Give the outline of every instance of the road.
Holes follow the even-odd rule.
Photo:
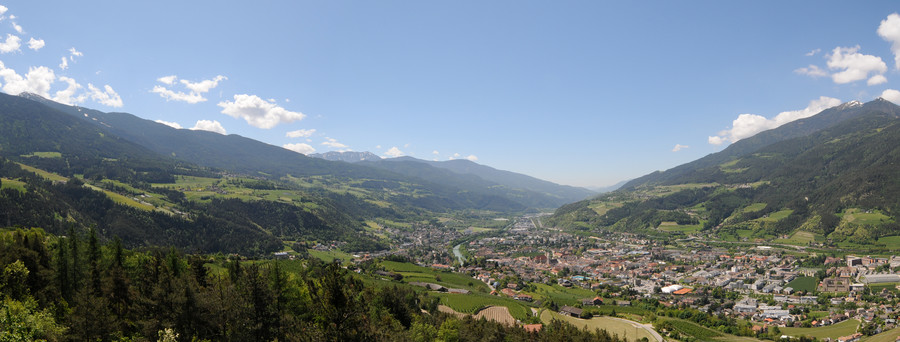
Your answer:
[[[607,317],[610,319],[617,320],[629,324],[638,329],[644,329],[648,331],[658,342],[663,342],[664,340],[662,336],[657,332],[653,328],[652,324],[641,324],[634,321],[629,320],[615,317]]]

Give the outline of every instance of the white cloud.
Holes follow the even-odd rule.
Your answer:
[[[470,155],[465,158],[466,159],[470,161],[475,162],[478,160],[478,157],[474,155]]]
[[[8,8],[2,5],[0,5],[0,15],[2,15],[8,11]]]
[[[884,90],[880,97],[884,99],[892,102],[898,104],[900,104],[900,91],[892,89],[887,89],[885,90]]]
[[[219,75],[214,78],[209,80],[202,80],[198,82],[192,82],[185,80],[180,80],[180,83],[190,90],[187,92],[175,91],[159,85],[154,86],[151,92],[156,93],[168,101],[171,100],[184,102],[192,104],[207,101],[203,95],[217,86],[220,81],[228,79],[225,76]],[[174,74],[156,79],[165,85],[174,85],[177,78]]]
[[[88,87],[91,99],[101,104],[111,107],[122,107],[123,103],[121,97],[114,91],[112,87],[108,85],[104,85],[104,89],[100,89],[95,87],[89,83]]]
[[[167,85],[173,85],[175,80],[177,79],[177,76],[175,75],[168,75],[170,76],[166,76],[158,78],[157,81],[158,81]]]
[[[214,120],[198,120],[195,125],[191,130],[199,130],[208,131],[225,135],[226,131],[222,125],[218,121]]]
[[[405,153],[401,151],[398,147],[394,146],[395,147],[392,147],[387,151],[385,153],[386,156],[396,158],[396,157],[400,157],[405,155]]]
[[[168,89],[162,86],[156,85],[151,91],[152,93],[156,93],[167,100],[171,100],[184,102],[194,104],[201,102],[206,101],[206,99],[200,95],[195,93],[190,93],[176,92]]]
[[[815,49],[814,49],[805,54],[805,56],[813,56],[821,52],[821,49],[817,49],[819,48]]]
[[[162,120],[155,120],[155,122],[171,127],[177,129],[182,129],[183,127],[179,124],[176,122],[170,122]],[[198,124],[199,126],[199,121]]]
[[[448,160],[454,160],[459,158],[462,156],[458,153],[454,153],[452,156],[448,157]]]
[[[431,152],[433,153],[431,154],[438,155],[439,155],[439,151],[435,150]]]
[[[313,147],[307,144],[303,143],[297,143],[295,144],[287,144],[283,145],[283,148],[296,152],[306,155],[313,153],[316,151]]]
[[[382,146],[380,145],[376,145],[376,149],[382,149]]]
[[[46,42],[42,39],[36,39],[32,37],[29,41],[28,43],[28,47],[33,50],[37,51],[44,47]]]
[[[208,80],[202,80],[196,83],[185,80],[181,80],[179,81],[194,93],[200,93],[198,94],[206,93],[213,88],[217,86],[219,82],[223,80],[227,80],[227,77],[218,74],[215,78]]]
[[[20,34],[24,33],[23,27],[14,22],[11,22],[12,25],[15,31],[16,31]],[[12,16],[10,17],[13,19],[14,19]]]
[[[300,137],[306,138],[311,137],[316,131],[316,129],[301,129],[299,130],[291,131],[286,133],[286,136],[292,138],[302,138]]]
[[[335,139],[327,137],[326,136],[326,141],[321,144],[324,145],[334,148],[347,148],[348,146],[344,144],[340,143]]]
[[[709,136],[708,139],[708,143],[714,145],[720,145],[726,142],[726,139],[722,137],[718,136]]]
[[[683,149],[689,148],[689,146],[687,145],[676,144],[672,150],[672,152],[677,152]],[[717,143],[716,145],[718,145]]]
[[[65,104],[70,105],[83,102],[87,97],[85,93],[75,96],[75,93],[83,87],[73,79],[65,76],[61,76],[58,80],[67,83],[67,87],[65,89],[57,91],[51,100],[61,103]]]
[[[224,101],[217,104],[223,108],[222,113],[237,118],[241,118],[248,122],[252,126],[265,129],[269,129],[279,124],[292,122],[305,118],[305,114],[289,111],[273,103],[268,102],[257,96],[245,94],[236,94],[233,101]]]
[[[867,85],[876,85],[885,83],[889,80],[883,75],[878,74],[880,75],[875,75],[870,78],[867,82]]]
[[[78,51],[73,47],[69,49],[70,54],[70,58],[77,57],[82,57],[83,55],[83,53],[79,51]]]
[[[815,65],[810,64],[808,67],[795,69],[794,72],[800,74],[810,76],[814,78],[828,76],[828,72],[822,69]]]
[[[884,20],[882,20],[877,30],[878,35],[882,37],[885,40],[892,43],[891,49],[895,57],[895,68],[900,69],[900,16],[896,13],[892,13]]]
[[[7,68],[0,61],[0,77],[2,77],[4,82],[2,89],[5,93],[16,95],[25,92],[29,92],[34,93],[46,98],[50,98],[49,92],[51,85],[56,79],[54,72],[50,69],[42,66],[29,68],[29,72],[24,77],[16,73],[13,69]]]
[[[68,69],[68,61],[66,57],[62,57],[61,62],[58,67],[62,70],[64,70]]]
[[[857,81],[869,78],[869,73],[882,74],[887,71],[887,66],[880,57],[869,55],[865,55],[858,52],[860,48],[858,45],[854,47],[836,47],[830,56],[826,66],[833,70],[842,70],[831,75],[834,82],[838,84],[843,84]]]
[[[772,119],[768,119],[762,116],[754,114],[741,114],[733,121],[731,129],[722,131],[716,136],[712,136],[707,139],[709,143],[715,145],[719,145],[728,141],[732,143],[751,136],[763,131],[775,128],[787,123],[812,116],[826,109],[839,105],[841,101],[835,98],[822,96],[818,99],[812,100],[806,108],[799,110],[781,112]]]
[[[21,46],[21,38],[12,34],[8,34],[6,40],[0,43],[0,53],[7,53],[12,52],[19,51]]]

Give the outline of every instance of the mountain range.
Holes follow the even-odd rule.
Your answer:
[[[364,230],[377,220],[416,222],[436,214],[451,215],[456,212],[480,212],[511,213],[554,207],[592,195],[588,190],[562,186],[468,162],[465,170],[454,171],[407,159],[350,163],[308,157],[289,150],[236,135],[223,135],[211,132],[177,129],[126,113],[110,113],[57,103],[29,93],[16,96],[0,94],[0,156],[4,162],[0,180],[6,184],[3,194],[8,225],[41,226],[61,234],[70,226],[97,226],[109,236],[118,235],[129,245],[172,245],[208,251],[265,251],[278,248],[280,240],[340,241],[352,244],[346,250],[379,248],[381,238]],[[514,181],[492,181],[498,173]],[[216,232],[214,226],[227,227],[230,233]],[[41,178],[63,182],[43,183]]]
[[[850,102],[823,111],[815,116],[792,122],[735,143],[722,151],[662,172],[656,172],[630,181],[619,190],[596,198],[565,205],[546,221],[550,224],[577,229],[612,229],[655,234],[674,232],[709,236],[721,239],[756,239],[789,243],[850,246],[854,243],[872,245],[881,238],[900,235],[897,216],[900,211],[900,149],[900,107],[882,98],[866,103]]]

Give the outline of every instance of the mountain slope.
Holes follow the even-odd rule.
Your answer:
[[[900,148],[900,107],[883,100],[876,100],[863,105],[848,106],[825,114],[835,117],[843,116],[849,118],[803,136],[779,141],[740,155],[729,155],[725,162],[713,165],[710,157],[680,166],[677,172],[645,178],[645,182],[592,200],[573,203],[560,208],[546,223],[587,230],[602,227],[654,233],[679,228],[724,238],[735,238],[737,230],[763,240],[792,235],[799,229],[831,243],[860,243],[871,246],[878,237],[900,235],[900,227],[897,223],[900,212]],[[753,140],[760,141],[771,138],[771,134]]]
[[[307,178],[328,178],[326,183],[343,186],[374,180],[395,185],[406,184],[410,192],[387,196],[383,194],[397,191],[371,187],[360,191],[382,192],[374,195],[371,201],[382,201],[385,197],[398,208],[415,208],[442,212],[456,210],[474,209],[498,211],[521,211],[527,207],[514,199],[481,192],[475,193],[425,179],[413,178],[381,168],[309,157],[283,148],[236,135],[223,135],[211,132],[177,129],[126,113],[106,113],[85,108],[65,105],[44,99],[35,95],[25,94],[29,98],[93,124],[108,132],[145,147],[160,154],[195,163],[201,166],[272,179],[288,179],[306,178],[305,182],[315,182]]]
[[[847,120],[875,112],[882,112],[897,113],[897,106],[885,100],[879,98],[864,105],[855,101],[848,102],[838,106],[827,109],[811,117],[791,122],[774,129],[761,132],[751,137],[733,143],[724,150],[662,172],[655,172],[635,179],[625,184],[622,188],[634,188],[642,185],[669,184],[677,181],[676,179],[698,169],[725,163],[753,152],[765,146],[778,142],[808,135]]]

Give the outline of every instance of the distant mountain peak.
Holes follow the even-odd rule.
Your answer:
[[[23,92],[18,94],[18,96],[24,98],[41,102],[48,101],[48,99],[38,94],[30,92]]]
[[[851,108],[861,106],[864,104],[861,102],[856,100],[852,100],[852,101],[847,102],[839,106],[840,110],[841,109]]]

